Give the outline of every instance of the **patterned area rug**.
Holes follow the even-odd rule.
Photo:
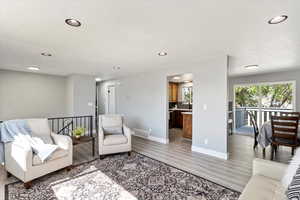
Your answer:
[[[31,189],[26,190],[21,182],[13,183],[6,185],[5,191],[6,200],[47,200],[45,199],[72,200],[76,199],[83,200],[91,199],[104,200],[162,200],[235,200],[239,198],[240,193],[229,189],[202,178],[180,170],[168,165],[140,154],[133,152],[130,157],[124,154],[108,156],[102,160],[98,159],[75,167],[70,171],[62,170],[48,175],[33,181],[33,185]]]

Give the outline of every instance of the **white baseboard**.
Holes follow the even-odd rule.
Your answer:
[[[208,149],[200,147],[194,146],[192,146],[192,151],[208,155],[212,156],[226,160],[228,160],[228,153],[224,153]]]
[[[149,136],[147,139],[161,143],[166,144],[170,143],[169,142],[169,139],[156,137],[152,136]]]
[[[153,141],[165,144],[168,144],[169,143],[169,139],[168,139],[157,137],[152,136],[148,135],[136,134],[135,130],[136,132],[136,129],[134,129],[135,131],[133,131],[133,135],[139,137]]]

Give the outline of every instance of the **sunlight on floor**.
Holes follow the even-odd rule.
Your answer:
[[[74,199],[105,199],[128,200],[137,200],[137,198],[127,191],[121,186],[115,182],[110,178],[94,166],[91,167],[78,175],[77,177],[54,183],[51,187],[56,197],[60,200],[65,199],[63,200]]]

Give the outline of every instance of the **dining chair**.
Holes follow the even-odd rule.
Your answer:
[[[294,116],[300,118],[300,112],[280,112],[280,116]]]
[[[273,160],[274,156],[274,154],[279,146],[287,146],[292,148],[292,155],[294,155],[294,151],[296,147],[300,146],[300,144],[299,140],[297,136],[298,132],[298,129],[299,117],[295,116],[271,116],[272,137],[271,148],[271,160]]]
[[[252,112],[248,111],[247,112],[250,118],[251,123],[253,128],[254,134],[254,142],[253,149],[255,149],[258,143],[257,141],[257,137],[259,133],[259,131],[257,123],[256,117]]]

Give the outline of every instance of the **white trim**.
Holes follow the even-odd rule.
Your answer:
[[[229,156],[229,154],[228,153],[224,153],[208,149],[200,147],[199,147],[192,145],[191,151],[192,150],[194,152],[200,153],[212,156],[226,160],[228,160]]]
[[[169,143],[169,139],[156,137],[152,136],[149,136],[147,139],[157,142],[165,144],[168,144]]]
[[[169,139],[157,137],[152,136],[148,135],[143,135],[137,134],[134,132],[136,131],[139,132],[141,130],[139,129],[134,129],[135,131],[132,131],[132,135],[135,136],[139,137],[153,141],[165,144],[168,144],[169,143]]]

